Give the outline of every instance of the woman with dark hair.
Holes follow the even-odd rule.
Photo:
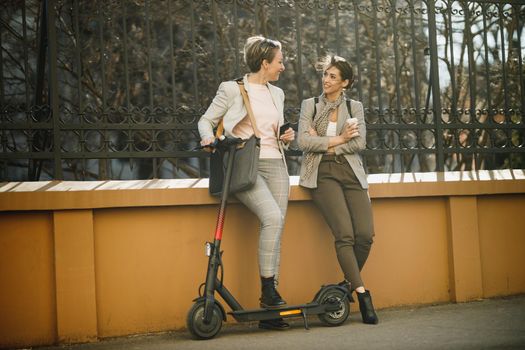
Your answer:
[[[258,130],[261,137],[261,144],[258,175],[255,185],[249,189],[235,194],[238,200],[248,207],[260,220],[260,228],[258,258],[262,289],[260,303],[262,308],[277,308],[286,304],[276,289],[278,279],[280,256],[281,238],[287,207],[289,192],[289,177],[285,160],[284,149],[295,137],[294,131],[289,127],[283,134],[278,133],[284,122],[284,95],[283,90],[269,83],[279,79],[280,73],[284,72],[283,56],[280,42],[259,36],[247,38],[244,48],[244,60],[250,71],[241,81],[247,92]],[[223,118],[224,134],[228,137],[249,139],[254,133],[237,81],[226,81],[221,83],[216,95],[208,109],[199,121],[198,127],[201,138],[201,145],[207,145],[215,141],[213,130]],[[260,321],[259,327],[279,330],[289,328],[289,324],[280,319]]]
[[[367,179],[359,153],[366,146],[366,130],[362,103],[345,97],[344,91],[353,83],[354,77],[351,65],[343,58],[336,56],[328,56],[321,60],[323,92],[320,97],[307,99],[302,102],[300,116],[298,136],[298,144],[304,155],[300,173],[300,185],[311,189],[312,198],[331,230],[334,237],[337,257],[345,278],[345,283],[351,291],[356,291],[363,322],[369,324],[378,324],[378,319],[373,306],[370,292],[365,289],[360,273],[368,257],[373,241],[374,233],[372,212],[368,189]]]

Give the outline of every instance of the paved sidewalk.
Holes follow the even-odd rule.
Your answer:
[[[173,349],[180,350],[193,349],[220,350],[251,349],[283,349],[292,350],[319,349],[328,350],[353,349],[357,350],[390,349],[477,349],[525,349],[525,295],[520,296],[456,304],[449,304],[421,307],[410,307],[379,310],[380,323],[375,326],[365,325],[360,322],[360,315],[353,311],[345,325],[331,328],[324,326],[315,318],[310,319],[310,330],[305,330],[299,320],[292,322],[292,329],[283,332],[259,330],[255,324],[236,324],[232,322],[226,323],[216,338],[205,341],[192,340],[186,332],[171,332],[154,335],[117,338],[90,344],[39,348],[43,350],[74,349],[78,350],[117,349],[134,349],[138,350],[161,349]]]

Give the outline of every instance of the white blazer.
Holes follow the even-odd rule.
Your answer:
[[[221,83],[213,100],[204,114],[200,119],[198,123],[198,128],[201,139],[214,137],[213,129],[217,126],[223,117],[224,133],[226,137],[240,137],[232,132],[233,130],[240,121],[247,116],[247,111],[244,105],[244,101],[240,92],[238,83],[235,81],[226,81]],[[283,90],[278,87],[267,83],[273,102],[279,114],[278,128],[284,124],[284,100],[285,98]],[[248,81],[248,75],[246,74],[243,79],[245,89],[249,94],[250,88]],[[279,147],[284,161],[284,150],[285,146],[278,140]]]
[[[313,152],[317,154],[314,160],[314,172],[307,178],[304,177],[306,170],[305,162],[302,163],[300,173],[300,185],[309,188],[317,188],[318,169],[322,156],[328,149],[328,141],[329,137],[324,136],[311,136],[309,132],[314,116],[314,98],[303,100],[301,108],[298,133],[297,138],[299,148],[304,152]],[[352,168],[361,185],[364,189],[368,188],[367,178],[359,152],[365,149],[366,145],[366,131],[363,106],[360,101],[350,100],[352,113],[352,117],[358,119],[359,136],[351,139],[347,143],[335,146],[335,154],[344,156]],[[344,101],[339,107],[337,120],[336,133],[338,136],[342,131],[343,127],[350,114]],[[324,105],[321,97],[315,106],[317,111],[321,111]]]

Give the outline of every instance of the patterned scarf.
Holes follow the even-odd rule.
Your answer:
[[[329,117],[334,110],[344,101],[344,96],[342,93],[336,100],[332,102],[327,100],[325,95],[322,96],[322,100],[324,104],[323,108],[313,117],[312,126],[316,131],[319,136],[326,136],[326,133],[329,121]],[[305,154],[304,160],[306,168],[304,177],[308,178],[313,174],[314,160],[317,153],[313,152],[309,152]]]

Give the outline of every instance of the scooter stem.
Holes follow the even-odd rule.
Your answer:
[[[230,183],[232,173],[234,157],[236,152],[237,144],[231,144],[228,148],[228,159],[221,198],[220,207],[217,220],[214,241],[209,259],[205,287],[205,293],[204,322],[206,325],[211,321],[214,302],[214,295],[216,288],[217,275],[220,259],[220,245],[223,231],[227,201],[229,193]]]
[[[229,145],[228,154],[228,161],[226,169],[226,173],[224,178],[224,182],[223,189],[221,197],[220,207],[217,220],[217,224],[215,232],[215,240],[221,240],[222,238],[223,228],[224,224],[226,207],[228,198],[233,167],[233,163],[235,156],[237,144],[233,144]]]

